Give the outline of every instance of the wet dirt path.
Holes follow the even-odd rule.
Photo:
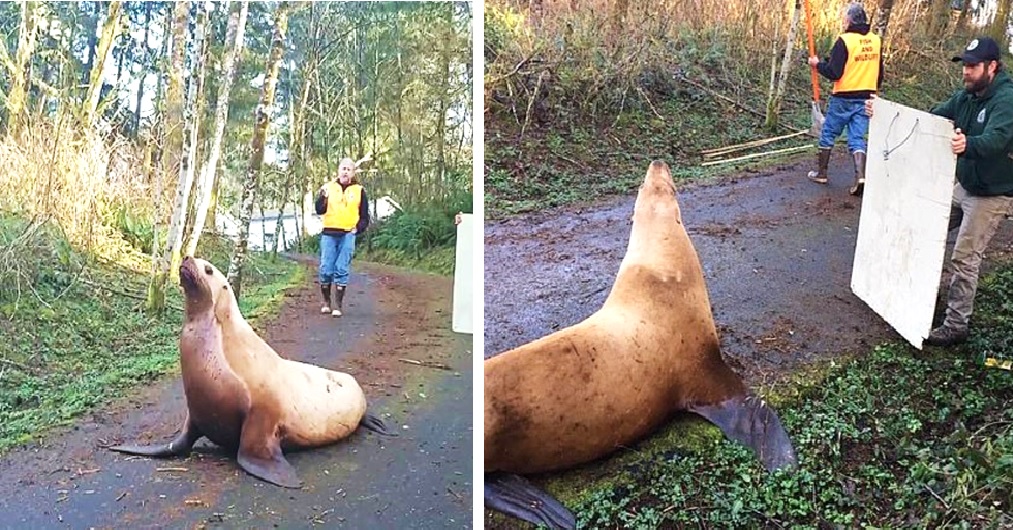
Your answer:
[[[101,448],[111,443],[169,441],[185,416],[181,379],[172,377],[107,406],[46,437],[44,442],[7,453],[0,462],[0,528],[225,528],[460,528],[472,526],[472,418],[471,335],[454,334],[451,329],[452,279],[370,264],[357,264],[346,300],[346,315],[339,319],[317,313],[319,296],[312,267],[305,286],[288,293],[280,314],[258,330],[281,355],[353,374],[364,388],[371,411],[380,415],[397,437],[382,437],[362,429],[335,445],[286,455],[306,485],[298,490],[279,488],[244,473],[229,454],[203,439],[190,457],[158,460],[122,455]],[[417,360],[438,368],[407,363],[398,359]]]
[[[838,153],[831,162],[829,186],[810,183],[803,176],[810,167],[808,159],[715,184],[681,187],[679,197],[683,220],[701,260],[724,356],[753,386],[770,382],[813,361],[869,352],[871,347],[886,340],[903,340],[876,314],[850,291],[850,282],[861,202],[846,192],[851,182],[851,163]],[[636,190],[627,195],[593,204],[532,213],[485,224],[485,357],[492,356],[583,320],[603,304],[626,251]],[[1013,226],[1007,221],[1002,225],[989,253],[1008,252]]]

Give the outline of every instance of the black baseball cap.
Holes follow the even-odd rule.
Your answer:
[[[986,36],[982,36],[976,38],[969,43],[961,54],[951,58],[953,62],[962,62],[966,64],[978,64],[987,61],[999,61],[1001,58],[1000,48],[994,39]]]

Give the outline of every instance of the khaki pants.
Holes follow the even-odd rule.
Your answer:
[[[986,197],[970,195],[958,182],[954,189],[949,225],[949,229],[959,228],[951,259],[952,277],[948,293],[948,299],[944,325],[953,329],[966,330],[972,311],[982,257],[999,224],[1010,211],[1013,204],[1013,197],[997,196]]]

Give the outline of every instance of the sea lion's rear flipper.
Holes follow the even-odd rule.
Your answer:
[[[576,521],[574,515],[546,492],[536,487],[525,479],[517,475],[502,473],[485,474],[484,498],[485,506],[529,522],[536,525],[544,525],[554,529],[572,529],[576,527]]]
[[[776,412],[757,396],[745,395],[731,398],[714,405],[696,405],[688,407],[688,410],[700,415],[721,429],[726,436],[753,449],[764,466],[769,470],[794,467],[797,463],[795,452]]]
[[[172,441],[165,445],[150,445],[146,446],[136,445],[121,445],[109,447],[110,450],[130,454],[154,457],[184,456],[188,454],[197,440],[203,435],[191,420],[188,412],[179,433]]]
[[[360,423],[361,426],[380,435],[396,437],[398,434],[388,431],[386,426],[378,416],[368,413],[366,413]]]
[[[248,415],[243,425],[237,459],[240,466],[249,473],[268,482],[284,487],[293,488],[300,488],[302,483],[293,467],[285,458],[280,445],[280,440],[278,436],[278,426],[267,413],[257,414],[255,412]]]

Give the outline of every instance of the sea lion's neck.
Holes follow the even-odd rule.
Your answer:
[[[685,271],[689,262],[695,263],[695,268],[699,268],[699,260],[680,219],[670,220],[635,216],[626,253],[622,261],[620,269],[635,265],[647,266],[659,274],[674,274]]]

